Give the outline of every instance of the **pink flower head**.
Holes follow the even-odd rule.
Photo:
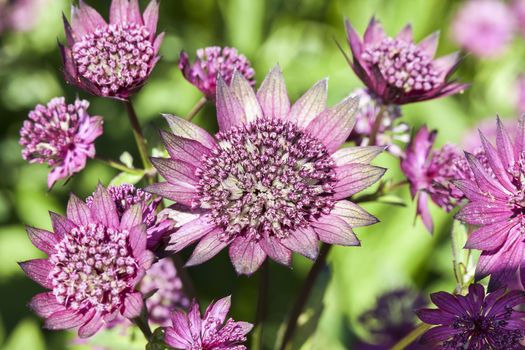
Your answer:
[[[477,249],[482,251],[476,270],[476,278],[480,279],[491,274],[489,287],[493,289],[508,283],[518,270],[521,275],[521,280],[525,282],[524,249],[523,235],[525,220],[524,199],[525,181],[525,121],[522,116],[517,127],[516,137],[513,142],[498,117],[498,125],[495,148],[480,131],[480,136],[489,168],[488,170],[473,154],[465,153],[475,178],[456,181],[455,184],[465,195],[470,202],[457,213],[456,218],[466,223],[480,227],[471,234],[465,247],[469,249]]]
[[[436,135],[436,131],[429,132],[426,126],[422,126],[411,141],[401,162],[401,169],[409,181],[412,198],[417,198],[417,214],[421,216],[422,220],[429,232],[433,232],[433,224],[428,205],[428,198],[448,212],[464,199],[463,193],[451,182],[454,180],[472,177],[464,156],[456,146],[448,144],[439,149],[432,152],[432,148]]]
[[[130,319],[138,317],[143,307],[142,294],[134,290],[151,264],[153,256],[146,248],[146,231],[142,221],[141,209],[139,205],[133,206],[120,218],[115,204],[106,189],[99,185],[90,208],[81,200],[72,194],[67,207],[67,218],[51,212],[51,218],[54,232],[28,227],[28,235],[34,245],[48,255],[48,259],[37,259],[19,263],[29,277],[50,291],[38,294],[32,299],[29,305],[37,314],[45,319],[45,327],[54,330],[69,329],[79,327],[78,334],[82,339],[91,336],[120,315]]]
[[[525,304],[525,293],[518,291],[512,291],[506,294],[504,289],[500,289],[492,293],[485,294],[484,287],[479,284],[469,285],[469,291],[466,296],[454,295],[444,292],[432,293],[431,298],[437,309],[422,309],[417,312],[418,316],[423,322],[435,326],[422,335],[420,342],[428,349],[436,350],[447,349],[464,349],[481,350],[485,349],[502,350],[517,350],[524,349],[519,342],[524,339],[525,331],[524,313],[516,309]]]
[[[513,0],[511,5],[511,9],[516,18],[516,21],[518,28],[522,35],[525,35],[525,1],[523,0]]]
[[[281,70],[276,66],[268,75],[256,94],[242,74],[236,72],[229,87],[221,77],[217,86],[217,110],[220,132],[214,137],[195,125],[178,117],[166,116],[173,133],[162,132],[162,137],[171,159],[153,158],[152,162],[167,182],[151,185],[147,190],[175,201],[200,216],[184,225],[172,236],[167,249],[176,252],[193,243],[198,243],[187,265],[201,264],[229,245],[229,255],[237,273],[249,275],[256,271],[267,257],[286,265],[291,263],[292,250],[315,260],[318,253],[318,241],[347,246],[359,246],[359,241],[353,232],[353,228],[377,223],[377,219],[347,199],[378,181],[386,170],[368,164],[384,148],[376,146],[346,148],[336,151],[348,137],[355,122],[356,98],[347,98],[333,107],[326,107],[327,80],[319,81],[291,107]]]
[[[158,52],[163,38],[163,34],[155,36],[158,18],[159,6],[159,0],[152,0],[142,15],[140,12],[138,0],[112,0],[110,10],[110,23],[108,24],[97,11],[81,0],[78,7],[72,6],[71,21],[71,27],[64,17],[64,22],[67,42],[66,46],[60,45],[61,53],[64,66],[64,74],[67,82],[85,90],[94,95],[126,100],[145,83],[159,59]]]
[[[197,50],[197,58],[193,64],[189,63],[189,58],[187,53],[183,51],[180,55],[179,67],[185,79],[195,86],[205,95],[207,99],[214,101],[216,96],[217,76],[220,75],[228,85],[231,84],[234,72],[237,71],[244,76],[251,86],[255,86],[255,72],[248,59],[234,48],[226,47],[223,48],[215,46]]]
[[[168,326],[170,322],[170,315],[175,309],[182,308],[186,309],[189,305],[189,301],[183,291],[182,281],[178,275],[176,268],[173,262],[170,258],[164,258],[152,265],[147,274],[142,281],[139,289],[143,295],[154,293],[146,302],[149,318],[153,322],[162,326]]]
[[[411,25],[407,25],[395,38],[388,37],[380,23],[372,17],[362,41],[350,22],[346,19],[346,28],[348,41],[353,55],[353,60],[349,62],[355,73],[369,89],[385,103],[399,105],[433,99],[458,93],[466,89],[467,85],[447,81],[458,65],[458,54],[454,53],[434,60],[439,37],[438,33],[432,34],[417,45],[413,42]]]
[[[20,131],[20,144],[23,148],[22,153],[23,158],[31,163],[47,163],[52,169],[48,176],[48,185],[50,189],[57,180],[68,177],[80,171],[85,167],[87,158],[94,158],[95,154],[94,140],[102,134],[102,118],[98,116],[90,117],[87,112],[89,101],[77,99],[74,104],[66,104],[64,97],[52,99],[46,106],[38,105],[29,114]]]
[[[151,249],[155,247],[162,238],[175,230],[176,222],[161,215],[157,215],[157,210],[162,198],[155,198],[149,193],[130,184],[123,184],[118,186],[109,186],[107,190],[110,196],[115,203],[120,218],[128,209],[137,204],[141,206],[143,223],[146,225],[148,240],[148,248]],[[86,199],[88,207],[92,206],[94,194]]]
[[[171,315],[172,326],[167,328],[165,332],[165,343],[176,349],[185,350],[191,350],[195,349],[204,350],[247,350],[246,346],[242,345],[246,340],[246,334],[250,332],[253,327],[250,323],[230,319],[226,320],[227,315],[231,305],[231,298],[228,296],[209,305],[203,317],[201,315],[198,305],[194,300],[187,314],[181,311],[176,311]]]
[[[407,143],[409,139],[408,129],[409,130],[408,124],[395,122],[401,117],[401,110],[399,106],[393,105],[384,106],[382,102],[371,92],[367,88],[354,91],[351,96],[359,97],[359,103],[356,115],[356,123],[350,135],[349,140],[361,146],[366,146],[370,145],[370,137],[375,125],[379,113],[383,113],[381,124],[378,129],[374,145],[381,146],[385,146],[388,151],[397,156],[402,155],[402,150],[395,142]]]
[[[511,41],[513,37],[516,25],[515,17],[510,8],[504,1],[496,0],[470,0],[465,2],[459,10],[452,24],[452,37],[459,45],[476,56],[481,58],[497,56],[503,52]]]
[[[8,0],[4,1],[0,1],[0,33],[7,30],[24,32],[32,30],[37,23],[38,17],[38,12],[42,6],[46,3],[47,0]]]

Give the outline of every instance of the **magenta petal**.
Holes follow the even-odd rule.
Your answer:
[[[132,249],[134,257],[139,257],[146,249],[146,240],[147,242],[146,228],[144,224],[133,227],[130,231],[129,236],[129,243]]]
[[[184,225],[171,235],[169,243],[167,250],[170,251],[177,252],[196,241],[210,232],[216,228],[215,224],[211,222],[211,219],[206,215],[204,215]]]
[[[130,294],[125,298],[124,303],[122,314],[125,318],[132,319],[140,316],[144,304],[141,293],[136,292]]]
[[[205,322],[211,319],[217,320],[222,324],[226,319],[228,313],[231,306],[231,296],[227,296],[218,300],[210,305],[207,309],[204,318]]]
[[[167,132],[161,131],[160,133],[163,143],[171,158],[177,160],[183,161],[197,167],[201,165],[201,157],[210,153],[210,150],[197,141],[181,137]]]
[[[525,151],[525,115],[523,115],[519,118],[518,127],[516,131],[515,143],[514,152],[514,157],[515,159],[519,159],[520,155]]]
[[[156,183],[145,188],[145,191],[158,195],[162,197],[176,202],[182,204],[186,206],[191,206],[194,198],[197,193],[196,187],[188,184],[171,184],[167,182],[159,182],[161,183]]]
[[[28,306],[39,316],[43,318],[47,318],[52,314],[56,312],[64,310],[64,306],[58,303],[55,296],[52,292],[47,292],[45,293],[41,293],[34,296],[31,300]]]
[[[368,164],[386,149],[382,146],[367,146],[363,147],[357,146],[355,147],[346,147],[338,150],[330,156],[333,158],[337,166],[342,166],[348,164],[355,163],[364,164]]]
[[[494,225],[483,226],[474,231],[468,238],[468,240],[465,246],[466,249],[474,249],[490,251],[500,248],[503,244],[507,238],[510,230],[516,223],[512,221],[506,225],[501,225],[500,223],[492,224]]]
[[[419,192],[418,196],[417,197],[417,215],[420,215],[424,225],[430,233],[433,233],[433,229],[434,227],[432,217],[430,213],[430,211],[428,207],[428,193],[424,192]]]
[[[128,22],[128,17],[130,4],[130,0],[112,0],[110,8],[110,15],[109,13],[110,20],[110,24],[118,25],[119,24],[124,24]]]
[[[305,228],[300,228],[290,234],[287,238],[281,239],[281,244],[290,249],[310,259],[315,260],[317,257],[319,249],[318,244],[318,238],[312,227]]]
[[[116,206],[115,203],[109,194],[106,188],[99,184],[96,191],[93,196],[93,202],[91,208],[92,217],[99,222],[107,227],[118,228],[120,224]]]
[[[456,219],[473,225],[489,225],[498,222],[506,221],[513,216],[512,210],[505,203],[495,202],[471,202],[464,206],[455,216]]]
[[[193,340],[194,339],[198,339],[202,337],[201,332],[203,327],[203,323],[200,312],[199,305],[194,301],[190,307],[187,315],[188,319],[188,323],[190,326],[190,332]]]
[[[359,206],[347,200],[342,200],[335,203],[334,207],[330,213],[330,215],[334,215],[343,220],[351,227],[357,227],[368,226],[379,222],[378,219],[367,212]]]
[[[353,232],[352,228],[343,220],[338,217],[330,215],[323,216],[316,221],[312,222],[312,225],[320,240],[326,243],[345,246],[359,246],[360,242]]]
[[[197,185],[198,178],[195,174],[196,168],[192,165],[188,163],[165,158],[158,158],[152,157],[151,161],[161,176],[169,182],[173,184],[184,184]]]
[[[233,127],[246,123],[246,118],[244,110],[241,106],[240,102],[220,75],[217,78],[216,98],[217,118],[220,130],[225,131],[230,129]]]
[[[505,169],[509,169],[509,167],[513,165],[515,161],[514,153],[514,149],[512,145],[512,142],[508,133],[502,123],[499,117],[497,119],[497,126],[496,141],[497,151],[503,165]]]
[[[71,194],[67,206],[67,217],[76,224],[80,226],[87,225],[93,221],[92,215],[90,210],[86,203],[84,202],[75,195]]]
[[[387,169],[370,165],[362,164],[349,164],[344,166],[336,168],[337,181],[334,187],[334,199],[339,200],[353,195],[367,188],[378,181],[383,176]]]
[[[452,323],[456,316],[438,309],[423,309],[416,312],[418,317],[425,323],[434,325],[438,325],[448,323]]]
[[[65,15],[63,13],[62,17],[64,26],[64,29],[66,37],[66,41],[68,46],[71,47],[74,45],[75,41],[75,36],[71,27]]]
[[[376,17],[372,17],[368,25],[363,37],[365,45],[366,44],[370,44],[377,43],[383,40],[386,36],[386,35],[382,26],[375,18]]]
[[[241,107],[244,111],[245,118],[248,123],[252,122],[262,117],[263,113],[256,96],[251,85],[242,74],[235,70],[230,87],[231,91],[240,103]]]
[[[34,227],[27,226],[26,229],[29,238],[35,247],[47,254],[50,255],[56,252],[55,246],[60,242],[59,237],[53,233],[46,230],[34,228]]]
[[[462,315],[465,311],[464,309],[458,301],[454,296],[448,293],[444,292],[438,292],[430,295],[432,302],[441,309],[446,312],[455,315]]]
[[[148,30],[150,34],[150,40],[152,40],[156,32],[159,15],[159,11],[160,3],[158,0],[151,0],[144,12],[143,17],[145,26]]]
[[[406,42],[412,42],[413,40],[413,32],[411,24],[407,24],[398,34],[396,38],[402,40]],[[378,39],[380,40],[384,39],[382,38]]]
[[[70,310],[62,310],[54,313],[46,319],[44,324],[44,328],[52,330],[58,330],[69,329],[77,327],[83,324],[86,320],[86,315]]]
[[[49,289],[53,289],[53,285],[51,279],[50,281],[49,276],[54,266],[46,259],[36,259],[18,263],[25,273],[25,274],[34,281],[38,283],[42,286]]]
[[[459,52],[455,52],[436,59],[433,63],[434,66],[437,70],[442,72],[441,74],[442,78],[446,79],[446,78],[455,68],[458,64],[459,60]]]
[[[107,24],[103,17],[93,8],[88,5],[82,0],[80,0],[78,10],[73,7],[72,14],[72,27],[79,38],[86,34],[95,32],[98,29],[105,28]]]
[[[280,243],[281,239],[276,238],[272,236],[268,237],[265,237],[260,240],[259,243],[264,252],[272,259],[277,262],[286,266],[290,266],[292,257],[292,252],[286,247]]]
[[[172,327],[169,327],[166,329],[165,338],[166,343],[171,346],[176,348],[185,349],[190,348],[193,341],[192,335],[191,335],[187,317],[182,311],[175,310],[172,314],[171,318],[172,322]]]
[[[439,343],[446,340],[450,338],[457,332],[452,328],[448,326],[439,326],[431,329],[424,333],[420,340],[421,344],[434,344]]]
[[[76,227],[77,227],[72,221],[65,217],[55,213],[51,212],[48,214],[50,214],[52,225],[54,233],[58,235],[60,238],[67,234]]]
[[[345,25],[347,37],[351,50],[355,58],[356,57],[360,57],[362,53],[363,48],[362,50],[363,45],[359,37],[359,36],[351,24],[348,18],[346,18],[345,21]]]
[[[471,201],[484,201],[488,199],[487,195],[483,193],[479,187],[473,181],[465,180],[456,180],[452,183]]]
[[[354,97],[348,97],[335,106],[326,110],[317,116],[307,127],[308,132],[322,142],[326,147],[329,153],[335,152],[346,140],[350,134],[355,124],[355,114],[358,104],[358,98]]]
[[[285,81],[279,66],[277,64],[265,78],[257,92],[257,98],[263,111],[265,117],[276,119],[284,119],[288,115],[290,108],[290,101],[288,97]]]
[[[516,191],[515,187],[512,183],[507,172],[508,164],[505,168],[502,162],[498,153],[490,143],[480,131],[479,134],[489,165],[500,184],[501,184],[508,190],[512,192]],[[509,156],[506,153],[505,156]]]
[[[91,319],[86,323],[79,328],[78,333],[79,337],[82,338],[88,338],[92,336],[100,330],[104,325],[105,324],[99,312],[95,312],[95,313]]]
[[[138,225],[142,224],[142,205],[140,204],[136,204],[132,206],[127,210],[126,210],[122,216],[120,224],[120,228],[126,230],[130,230],[134,227]]]
[[[205,130],[196,125],[181,118],[173,115],[164,114],[163,116],[167,121],[173,133],[178,136],[186,138],[195,140],[199,142],[209,149],[215,149],[216,143],[213,137]]]
[[[218,228],[213,230],[201,239],[195,248],[190,258],[184,266],[193,266],[198,265],[212,258],[225,248],[229,243],[228,241],[222,241],[220,235],[223,230]]]
[[[306,128],[314,118],[326,109],[327,96],[328,92],[328,79],[324,79],[319,81],[314,85],[303,95],[297,100],[291,108],[286,120],[294,122],[301,128]]]
[[[240,236],[233,241],[229,249],[229,255],[238,275],[251,275],[259,268],[266,258],[266,253],[263,251],[258,242],[248,237]]]
[[[419,48],[430,57],[434,57],[437,49],[437,46],[439,42],[440,33],[439,32],[435,32],[430,35],[421,41],[418,45]]]
[[[494,179],[488,174],[483,166],[475,156],[469,153],[465,152],[465,155],[470,165],[472,171],[475,177],[477,183],[480,188],[483,188],[491,192],[491,194],[497,198],[501,198],[505,199],[507,194],[509,193],[501,184]]]

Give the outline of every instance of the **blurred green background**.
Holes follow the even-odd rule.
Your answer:
[[[333,39],[339,41],[347,51],[343,21],[346,15],[361,34],[372,15],[377,15],[392,36],[406,23],[411,22],[418,40],[436,30],[442,30],[439,54],[449,53],[457,49],[450,41],[450,21],[460,1],[442,0],[164,0],[161,4],[160,29],[167,33],[161,51],[162,59],[147,84],[134,100],[138,114],[152,146],[159,144],[156,129],[166,127],[159,113],[186,115],[201,94],[183,79],[177,67],[178,52],[185,48],[193,58],[196,48],[214,45],[235,46],[250,59],[257,72],[259,82],[274,64],[279,63],[285,76],[292,101],[318,80],[329,76],[329,102],[334,104],[361,84],[347,65]],[[60,183],[49,193],[46,187],[47,167],[42,165],[29,165],[21,159],[18,132],[29,110],[39,103],[47,103],[52,97],[64,95],[70,102],[78,95],[91,101],[90,114],[103,116],[105,133],[96,142],[97,154],[116,160],[124,150],[138,158],[123,106],[115,101],[93,97],[66,85],[63,80],[56,40],[63,41],[61,13],[69,14],[70,2],[65,0],[43,0],[44,5],[33,14],[37,22],[33,30],[26,32],[4,32],[0,37],[0,350],[30,349],[34,350],[79,348],[71,345],[73,333],[43,331],[40,320],[27,309],[26,304],[41,288],[23,275],[16,262],[39,256],[39,252],[32,247],[24,231],[25,224],[49,228],[48,210],[64,213],[68,193],[73,192],[82,197],[90,195],[98,181],[107,184],[117,173],[92,159],[87,168],[66,184]],[[425,292],[454,289],[449,233],[452,224],[451,217],[432,205],[437,230],[434,236],[429,235],[418,220],[414,223],[415,209],[409,198],[407,188],[401,188],[398,193],[410,204],[405,208],[374,204],[364,206],[382,221],[371,228],[356,230],[363,244],[360,248],[335,248],[330,255],[331,276],[324,276],[320,283],[328,283],[324,297],[320,293],[311,313],[321,312],[317,331],[300,330],[299,337],[309,337],[304,349],[351,349],[356,337],[368,337],[356,318],[374,305],[377,297],[384,292],[400,287],[408,287]],[[482,62],[468,55],[457,73],[460,80],[473,83],[472,88],[461,95],[404,107],[404,120],[415,127],[424,123],[439,130],[438,144],[461,141],[463,134],[480,120],[498,114],[505,118],[515,118],[516,78],[523,68],[525,45],[518,37],[507,52],[496,59]],[[236,278],[225,251],[211,261],[189,270],[203,304],[229,294],[233,295],[233,317],[240,320],[254,321],[258,276]],[[295,255],[293,270],[271,263],[270,325],[265,340],[267,348],[271,348],[278,328],[298,291],[312,262]],[[386,153],[374,163],[389,168],[385,178],[401,179],[398,160]],[[212,131],[216,129],[214,110],[209,105],[194,121]],[[119,349],[132,349],[127,343],[110,341],[102,335],[98,342]],[[87,1],[107,16],[109,1]]]

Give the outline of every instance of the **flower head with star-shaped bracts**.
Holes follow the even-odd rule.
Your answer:
[[[64,17],[64,23],[67,41],[66,46],[59,44],[64,67],[63,71],[67,82],[89,92],[94,95],[126,100],[145,83],[159,59],[158,52],[163,38],[163,34],[155,36],[158,19],[159,5],[158,0],[152,0],[142,15],[140,12],[138,0],[111,0],[109,25],[97,11],[81,0],[78,7],[73,6],[71,13],[71,26]]]
[[[524,313],[515,309],[525,304],[525,293],[521,291],[511,291],[505,294],[505,289],[499,289],[491,293],[486,294],[483,286],[479,284],[469,285],[468,295],[453,295],[445,292],[431,293],[431,299],[438,309],[422,309],[416,312],[418,316],[425,324],[436,325],[422,335],[420,342],[430,349],[443,350],[461,350],[465,349],[474,350],[520,350],[525,348],[519,343],[524,339],[525,329]]]
[[[52,99],[47,105],[37,105],[34,110],[30,112],[27,120],[25,120],[20,131],[20,144],[23,148],[22,153],[23,158],[31,163],[47,163],[52,169],[48,176],[48,188],[52,187],[56,181],[72,175],[84,169],[87,158],[94,158],[95,154],[94,140],[104,132],[102,126],[103,122],[102,117],[96,116],[91,117],[88,113],[89,101],[76,99],[74,104],[67,104],[64,97]]]
[[[90,208],[76,196],[72,195],[68,203],[66,217],[51,213],[53,232],[30,227],[27,229],[29,237],[35,246],[47,254],[49,258],[30,260],[19,264],[29,277],[50,291],[38,294],[31,300],[29,307],[45,320],[45,328],[55,330],[77,328],[79,336],[83,338],[91,336],[120,315],[130,319],[138,317],[143,307],[142,294],[134,290],[153,261],[153,254],[146,249],[146,230],[143,223],[141,207],[137,205],[131,207],[119,218],[117,207],[105,188],[99,185]]]
[[[240,73],[235,73],[230,87],[219,77],[217,89],[217,109],[220,132],[214,137],[195,125],[177,117],[166,116],[173,133],[163,132],[161,134],[171,159],[153,158],[152,163],[167,181],[149,186],[147,190],[177,202],[200,216],[182,227],[172,235],[167,249],[176,252],[193,243],[198,243],[187,265],[199,264],[211,258],[228,245],[231,260],[238,274],[253,274],[267,257],[286,265],[290,264],[293,250],[315,260],[318,253],[318,241],[345,246],[360,245],[353,228],[377,223],[377,219],[347,199],[378,181],[384,173],[385,169],[370,165],[370,161],[384,149],[378,146],[345,148],[337,150],[349,136],[355,121],[356,99],[348,97],[334,107],[326,107],[327,91],[326,79],[317,83],[291,107],[281,70],[277,66],[268,74],[257,93]]]
[[[182,51],[180,55],[179,67],[185,79],[195,86],[205,95],[207,99],[214,101],[216,96],[217,77],[220,75],[228,85],[231,84],[234,72],[237,71],[244,76],[247,81],[253,86],[255,85],[255,71],[246,57],[238,52],[236,48],[225,47],[223,48],[214,46],[198,49],[197,52],[197,58],[193,64],[191,64],[187,53]]]
[[[450,76],[455,70],[458,64],[458,54],[454,53],[440,58],[434,58],[438,42],[438,33],[431,35],[418,44],[413,43],[412,29],[409,24],[394,38],[387,36],[379,22],[372,17],[362,41],[348,19],[346,22],[347,37],[352,54],[353,60],[347,59],[355,73],[369,89],[385,103],[399,105],[438,98],[458,93],[466,89],[467,85],[449,81]]]
[[[523,232],[525,232],[525,121],[522,116],[516,128],[516,136],[513,140],[499,119],[497,123],[497,131],[495,148],[480,131],[480,136],[487,161],[485,165],[470,153],[466,153],[474,178],[455,181],[455,185],[464,193],[469,202],[456,215],[456,219],[478,227],[469,237],[465,248],[482,250],[477,266],[475,278],[480,279],[491,274],[490,287],[492,289],[505,285],[518,270],[525,281]]]
[[[228,296],[210,304],[202,318],[198,303],[193,301],[187,314],[181,311],[175,311],[171,317],[172,325],[165,330],[165,343],[176,349],[185,350],[192,350],[196,349],[203,350],[247,350],[248,348],[242,344],[246,341],[246,334],[250,332],[253,325],[249,323],[226,318],[231,305],[231,297]]]
[[[432,151],[437,131],[430,132],[427,127],[423,125],[414,136],[407,148],[405,155],[401,161],[401,169],[409,181],[412,198],[417,198],[417,214],[421,216],[422,220],[429,232],[433,232],[433,223],[428,206],[428,198],[448,212],[462,202],[465,198],[462,192],[454,185],[453,181],[468,178],[472,180],[473,176],[463,154],[455,145],[447,144],[440,149]],[[482,160],[483,154],[479,153],[477,157]]]

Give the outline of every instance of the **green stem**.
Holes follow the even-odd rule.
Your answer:
[[[131,174],[139,175],[144,174],[144,170],[140,169],[131,168],[119,162],[108,159],[102,158],[98,156],[97,155],[95,159],[106,164],[115,169]]]
[[[147,314],[147,310],[144,308],[139,317],[135,318],[132,320],[135,325],[139,328],[148,342],[151,340],[153,334],[150,328],[148,321]]]
[[[269,264],[268,259],[266,259],[259,274],[259,285],[258,300],[255,323],[255,329],[252,336],[252,350],[263,350],[264,326],[267,314],[268,302],[269,274]]]
[[[392,347],[391,346],[390,350],[403,350],[418,339],[422,334],[428,330],[431,326],[427,324],[421,324],[411,332],[403,338]]]
[[[381,105],[380,109],[376,117],[374,124],[373,124],[370,136],[370,140],[369,144],[371,145],[375,145],[376,143],[377,135],[380,129],[382,121],[384,117],[386,109],[386,105]]]
[[[192,109],[186,117],[186,120],[191,121],[205,105],[207,101],[206,97],[202,96]]]
[[[317,258],[309,272],[307,277],[302,287],[299,295],[291,311],[282,340],[281,346],[278,348],[281,350],[285,350],[290,342],[291,342],[297,327],[297,321],[307,303],[316,281],[326,264],[328,254],[332,246],[324,243],[321,246],[320,252]]]
[[[149,153],[146,145],[146,141],[143,135],[142,129],[139,122],[134,108],[131,100],[124,101],[124,102],[135,139],[140,156],[149,182],[152,183],[154,176],[152,176],[152,171],[153,167],[150,161],[149,157]]]

